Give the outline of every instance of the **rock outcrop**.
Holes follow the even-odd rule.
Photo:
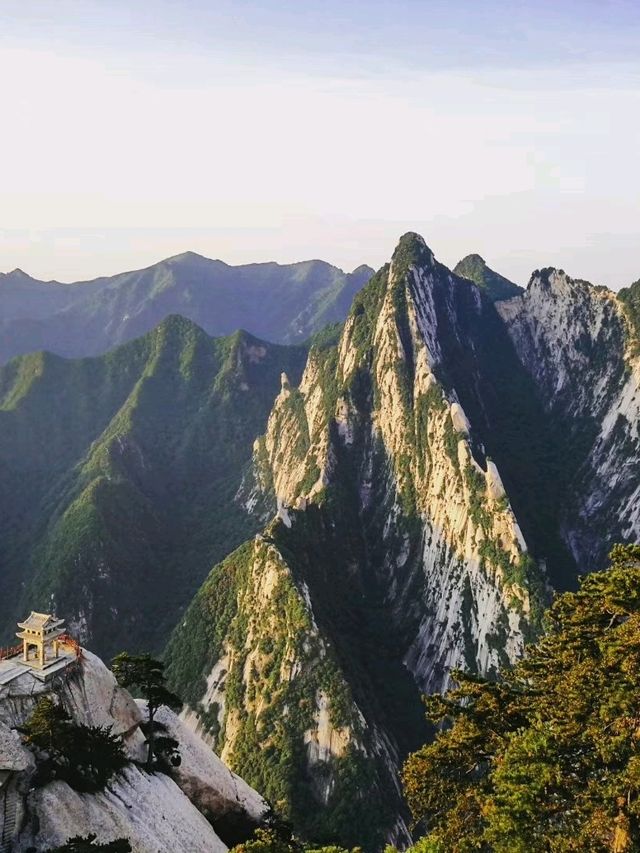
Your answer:
[[[570,277],[561,270],[546,269],[534,273],[525,294],[497,305],[521,361],[534,380],[563,454],[563,464],[559,466],[557,487],[567,496],[558,512],[558,525],[579,569],[584,572],[602,568],[609,547],[616,541],[637,541],[640,536],[640,361],[633,328],[626,315],[624,304],[610,291]]]
[[[86,650],[81,657],[52,679],[43,683],[28,670],[0,687],[0,838],[3,851],[43,850],[63,844],[70,837],[95,833],[100,842],[126,837],[136,853],[157,853],[158,849],[192,853],[196,850],[224,851],[241,837],[246,837],[268,809],[261,797],[233,773],[170,712],[160,711],[159,718],[180,743],[182,763],[172,778],[161,773],[148,773],[143,769],[144,737],[139,728],[144,714],[129,693],[120,687],[100,659]],[[22,742],[18,731],[43,696],[53,696],[78,724],[110,727],[113,734],[121,734],[130,762],[123,772],[114,776],[102,792],[81,794],[61,779],[39,787],[32,784],[36,764],[33,754]]]

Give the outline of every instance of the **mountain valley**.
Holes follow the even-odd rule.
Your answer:
[[[551,268],[536,270],[524,291],[471,254],[449,271],[418,234],[408,233],[377,274],[363,267],[347,277],[332,269],[290,270],[292,280],[275,288],[270,312],[231,300],[225,319],[179,287],[186,302],[166,300],[155,269],[121,283],[72,285],[95,291],[97,336],[86,326],[94,358],[66,358],[46,352],[19,355],[0,368],[0,622],[7,643],[17,617],[30,606],[59,612],[77,638],[107,657],[125,648],[164,654],[170,686],[187,703],[181,719],[306,839],[378,850],[388,841],[407,847],[413,830],[398,776],[405,757],[433,737],[420,696],[447,690],[457,669],[493,680],[515,663],[543,629],[542,615],[556,591],[575,589],[580,574],[604,568],[611,545],[640,539],[640,282],[616,294]],[[31,323],[52,329],[61,316],[85,324],[87,303],[47,304],[34,284]],[[109,327],[102,308],[137,291],[136,322]],[[244,292],[250,302],[274,272],[259,264],[258,277]],[[251,329],[224,337],[209,338],[221,322]],[[316,288],[318,299],[302,320],[299,304],[310,304],[304,287]],[[9,313],[5,322],[18,330],[23,322]],[[71,333],[67,355],[82,347]],[[206,260],[194,256],[188,269],[199,270]],[[190,301],[189,319],[173,314]]]

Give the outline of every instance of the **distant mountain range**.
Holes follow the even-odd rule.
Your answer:
[[[0,275],[0,364],[16,355],[44,349],[66,357],[97,355],[151,330],[169,315],[179,314],[196,322],[211,336],[227,335],[242,327],[266,341],[298,344],[326,325],[344,319],[355,294],[372,275],[373,270],[364,264],[349,274],[319,259],[281,266],[275,262],[234,266],[187,252],[140,270],[73,284],[37,281],[19,269]]]
[[[640,538],[640,281],[617,294],[549,268],[534,271],[526,291],[489,268],[479,255],[469,255],[452,271],[439,262],[420,236],[407,233],[390,259],[370,280],[368,267],[347,275],[320,261],[281,267],[273,263],[236,268],[188,254],[139,272],[77,285],[43,284],[16,272],[0,280],[4,358],[18,345],[48,347],[64,354],[102,349],[155,323],[153,330],[97,356],[70,359],[42,351],[16,357],[0,369],[0,641],[9,642],[16,618],[32,607],[59,612],[79,639],[107,657],[120,649],[164,651],[170,682],[188,703],[187,720],[222,756],[308,838],[378,851],[386,840],[407,844],[411,823],[399,796],[398,771],[405,755],[428,737],[420,694],[444,689],[455,667],[491,677],[520,656],[526,642],[537,634],[551,590],[575,587],[579,573],[603,567],[610,544]],[[275,344],[243,331],[212,339],[200,326],[214,331],[239,327],[293,343]]]

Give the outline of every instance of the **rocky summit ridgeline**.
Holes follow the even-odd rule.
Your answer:
[[[524,291],[471,254],[452,271],[439,262],[420,236],[404,235],[390,260],[356,293],[344,324],[334,324],[302,346],[274,346],[245,333],[214,340],[184,318],[171,317],[149,334],[96,359],[66,360],[47,355],[23,356],[0,369],[0,507],[7,522],[0,530],[2,626],[11,626],[27,600],[42,608],[53,597],[58,612],[102,654],[129,643],[164,653],[171,685],[186,701],[183,720],[307,839],[379,849],[385,841],[408,842],[410,819],[400,794],[399,769],[405,756],[430,738],[420,694],[446,689],[455,668],[492,678],[522,655],[525,644],[540,632],[542,611],[555,590],[574,588],[579,572],[602,568],[611,544],[640,538],[640,315],[637,283],[618,295],[553,269],[536,270]]]

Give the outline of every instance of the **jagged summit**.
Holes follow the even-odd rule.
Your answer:
[[[601,293],[613,293],[606,286],[596,285],[587,280],[570,276],[564,269],[553,267],[547,267],[533,271],[527,286],[527,291],[531,288],[539,287],[550,290],[564,290],[571,289],[577,292],[581,292],[585,293],[590,290],[597,291]]]

